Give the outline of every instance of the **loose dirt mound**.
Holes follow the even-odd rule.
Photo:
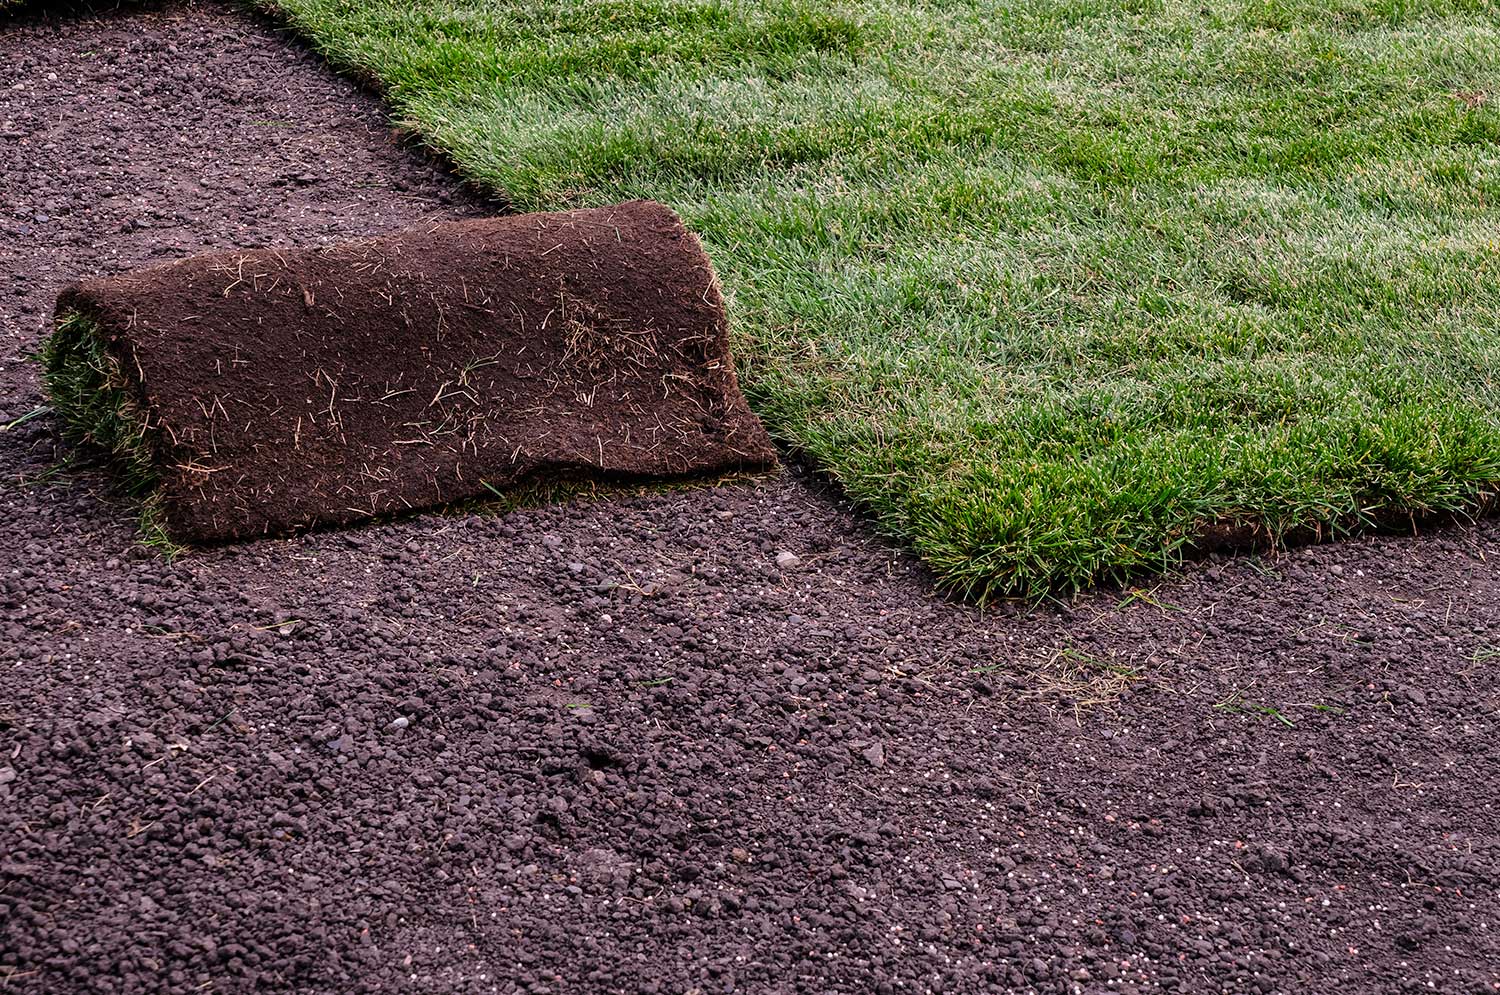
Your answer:
[[[185,542],[249,537],[471,498],[542,472],[649,477],[764,467],[775,463],[775,451],[738,390],[729,354],[723,303],[710,262],[698,242],[669,208],[641,200],[606,208],[455,222],[332,248],[215,253],[71,287],[58,298],[59,328],[46,353],[56,406],[75,431],[121,456],[135,489],[158,493],[169,533]]]

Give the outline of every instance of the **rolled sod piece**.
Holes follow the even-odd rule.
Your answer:
[[[729,352],[725,311],[716,275],[698,240],[668,207],[640,200],[611,207],[438,224],[385,237],[319,249],[269,249],[208,254],[68,288],[58,299],[56,330],[42,352],[54,406],[74,435],[110,449],[133,491],[150,496],[171,539],[190,542],[262,536],[472,498],[537,475],[650,478],[765,468],[777,460],[769,439],[740,394]]]

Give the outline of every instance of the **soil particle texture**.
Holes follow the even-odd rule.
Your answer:
[[[13,19],[0,28],[0,425],[0,487],[0,989],[31,993],[348,992],[820,993],[1493,992],[1500,981],[1500,721],[1500,527],[1496,523],[1200,564],[1149,588],[1102,592],[1066,604],[979,611],[934,597],[921,569],[872,538],[857,517],[794,473],[669,493],[622,494],[509,513],[438,514],[206,550],[169,563],[137,546],[131,509],[60,441],[30,361],[66,284],[205,249],[336,243],[480,209],[389,135],[379,107],[277,36],[226,8],[171,6],[132,15]]]

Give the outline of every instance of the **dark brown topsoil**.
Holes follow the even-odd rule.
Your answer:
[[[1283,558],[1206,561],[1146,592],[1099,593],[1067,605],[983,613],[934,598],[920,569],[880,544],[843,507],[796,477],[495,514],[439,515],[210,550],[169,565],[134,548],[132,517],[91,470],[54,473],[55,425],[39,417],[0,437],[0,990],[27,992],[1085,992],[1493,992],[1500,983],[1500,681],[1500,524],[1305,549]],[[19,358],[40,340],[54,294],[67,282],[192,249],[355,237],[475,209],[425,163],[396,146],[373,103],[261,28],[217,7],[0,28],[0,301],[3,415],[24,415],[41,401],[35,368]]]
[[[489,490],[550,473],[628,478],[767,469],[778,462],[770,441],[740,394],[731,363],[723,300],[710,260],[671,208],[645,200],[608,207],[445,222],[327,247],[219,251],[81,283],[63,291],[57,313],[88,315],[132,387],[148,432],[168,529],[181,542],[256,537],[485,496]]]

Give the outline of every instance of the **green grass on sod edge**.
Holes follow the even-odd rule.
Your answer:
[[[148,421],[116,359],[108,350],[104,337],[95,322],[82,313],[72,312],[61,316],[52,335],[43,344],[39,355],[43,368],[43,382],[67,437],[100,453],[111,465],[125,493],[141,502],[140,526],[143,542],[173,556],[182,549],[167,537],[157,491],[159,480],[147,435]]]
[[[96,323],[83,313],[72,312],[61,316],[52,335],[44,343],[40,352],[44,384],[65,433],[74,441],[92,447],[106,455],[116,467],[125,491],[133,497],[142,497],[155,490],[159,480],[147,438],[147,420],[137,404],[131,388]]]
[[[1058,0],[824,3],[807,0],[273,0],[290,22],[341,66],[382,81],[399,115],[475,179],[506,191],[521,208],[550,209],[644,196],[670,203],[703,237],[730,294],[744,387],[775,437],[813,461],[936,568],[943,582],[974,597],[1065,589],[1169,565],[1210,525],[1351,530],[1409,512],[1476,511],[1494,498],[1500,466],[1500,0]]]

